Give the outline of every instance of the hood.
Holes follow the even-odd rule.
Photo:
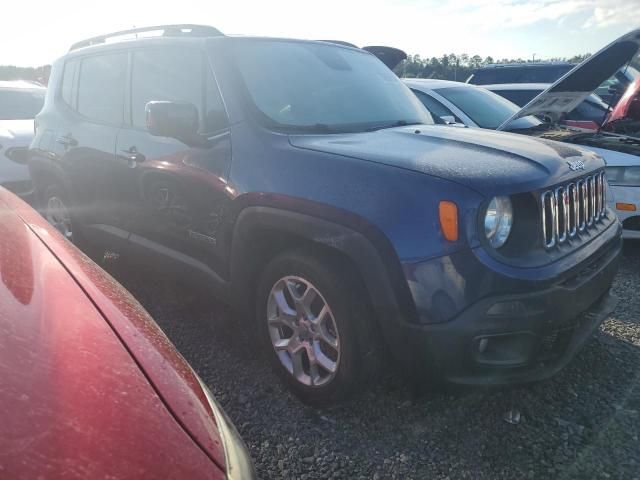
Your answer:
[[[110,337],[118,339],[118,350],[127,352],[129,362],[154,389],[178,421],[214,462],[223,468],[225,464],[223,440],[206,394],[202,389],[197,376],[154,321],[133,296],[103,270],[62,237],[38,212],[4,188],[0,188],[0,206],[15,213],[47,254],[55,257],[60,263],[62,272],[73,281],[88,303],[100,317]],[[50,262],[19,259],[22,267],[34,265],[39,266],[38,275],[54,269]],[[79,319],[84,329],[88,328],[86,320],[78,310],[71,318],[60,317],[58,323]],[[49,307],[38,313],[38,321],[53,315],[63,307]],[[86,348],[67,348],[71,343],[58,345],[73,354],[80,353]],[[104,351],[110,365],[117,370],[113,353]],[[55,295],[40,293],[35,299],[42,301],[51,300]],[[36,279],[34,285],[54,285],[53,280],[46,282]],[[99,379],[90,377],[95,385],[100,385]],[[0,272],[9,271],[0,264]],[[88,338],[82,336],[81,341],[88,342]],[[109,401],[107,394],[101,401]],[[85,366],[84,360],[76,365]],[[179,475],[175,478],[192,478]],[[109,367],[98,370],[111,371]],[[49,336],[38,335],[44,340]],[[46,311],[48,315],[43,316],[42,311]],[[57,326],[56,332],[63,331]],[[69,332],[77,331],[70,327]],[[67,378],[63,375],[58,380]]]
[[[393,70],[399,63],[407,58],[407,54],[403,51],[399,49],[391,47],[383,46],[366,46],[362,48],[362,49],[371,53],[378,58],[389,68]]]
[[[625,119],[640,121],[640,76],[632,83],[631,83],[612,111],[603,125],[605,129],[617,121]]]
[[[529,102],[519,111],[501,125],[497,130],[504,130],[512,120],[530,115],[546,116],[551,122],[555,123],[581,103],[606,80],[615,74],[615,72],[628,63],[640,52],[640,29],[636,29],[616,40],[578,65]]]
[[[197,472],[214,470],[210,461],[203,461],[203,450],[223,469],[226,463],[221,439],[215,420],[209,412],[207,399],[190,367],[133,297],[60,235],[34,210],[5,189],[0,188],[0,302],[0,322],[2,358],[0,365],[3,387],[0,391],[3,454],[9,451],[9,471],[3,455],[3,478],[35,478],[38,467],[45,469],[51,478],[60,478],[75,464],[90,478],[105,477],[115,478],[126,477],[136,470],[149,478],[201,478]],[[140,455],[141,447],[154,455]],[[199,469],[188,465],[196,461]]]
[[[365,133],[326,135],[300,135],[290,136],[290,143],[295,147],[350,157],[414,171],[449,180],[468,186],[484,195],[491,195],[529,191],[568,180],[605,166],[601,157],[585,149],[557,142],[542,140],[516,134],[498,133],[490,130],[466,129],[424,125],[394,128]],[[568,162],[583,161],[584,169],[577,172],[570,170]]]

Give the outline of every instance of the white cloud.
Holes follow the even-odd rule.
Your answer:
[[[591,15],[586,21],[583,26],[585,28],[603,28],[615,26],[626,27],[636,27],[640,26],[640,5],[638,0],[610,0],[606,2],[598,1],[594,1]]]

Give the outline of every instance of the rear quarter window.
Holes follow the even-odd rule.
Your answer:
[[[75,83],[77,76],[79,64],[79,59],[73,58],[65,62],[62,81],[61,92],[62,100],[69,106],[74,109],[76,108],[76,94],[77,92]]]

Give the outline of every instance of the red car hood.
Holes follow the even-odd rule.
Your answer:
[[[607,118],[606,122],[603,125],[604,128],[614,122],[625,118],[629,115],[629,111],[635,103],[636,104],[640,103],[640,77],[638,77],[627,89]],[[638,108],[637,106],[633,108]]]
[[[555,123],[581,103],[600,85],[622,67],[630,62],[640,51],[640,29],[636,29],[624,35],[585,60],[559,79],[499,126],[496,130],[506,130],[510,123],[516,119],[531,115],[542,116]]]
[[[224,478],[225,458],[220,435],[208,401],[193,371],[149,316],[128,292],[62,237],[25,203],[0,187],[0,376],[2,383],[0,390],[0,476],[8,478],[34,478],[49,473],[55,478],[62,469],[74,477],[91,478],[203,478]]]

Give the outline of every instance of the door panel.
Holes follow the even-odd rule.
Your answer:
[[[67,103],[68,111],[65,120],[59,127],[55,141],[60,152],[61,160],[71,180],[73,200],[77,216],[84,225],[106,225],[114,227],[122,227],[123,216],[118,202],[119,194],[117,186],[110,174],[110,166],[114,159],[117,135],[123,120],[124,92],[126,73],[126,53],[110,53],[82,58],[75,74],[77,79],[73,87],[63,88],[63,98]]]
[[[144,160],[132,166],[124,162],[120,166],[122,178],[121,184],[127,187],[127,225],[132,234],[174,251],[188,256],[217,271],[220,264],[218,234],[225,205],[230,197],[226,182],[231,160],[231,144],[222,102],[204,57],[200,51],[184,48],[164,48],[160,49],[143,49],[133,52],[131,91],[131,125],[120,132],[116,146],[119,157],[134,149]],[[209,138],[206,146],[189,146],[176,139],[151,135],[146,129],[144,109],[147,102],[157,100],[191,102],[198,108],[203,138]]]

